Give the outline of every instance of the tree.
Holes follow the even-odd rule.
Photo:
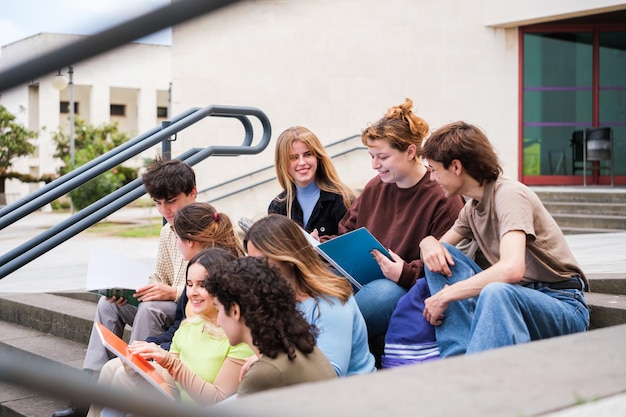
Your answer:
[[[70,136],[61,129],[51,134],[57,150],[54,157],[61,159],[65,163],[58,172],[63,175],[124,143],[129,140],[128,136],[118,130],[117,123],[104,124],[98,127],[94,127],[79,118],[75,118],[75,163],[72,167],[70,152]],[[113,169],[100,175],[96,178],[70,192],[70,197],[75,208],[79,211],[138,177],[136,170],[119,165]]]
[[[26,176],[12,171],[13,161],[16,158],[30,155],[34,153],[36,149],[35,145],[30,141],[39,135],[35,132],[27,129],[16,121],[16,116],[10,113],[4,106],[0,105],[0,205],[6,205],[5,184],[7,179],[12,178],[23,180],[28,180]]]

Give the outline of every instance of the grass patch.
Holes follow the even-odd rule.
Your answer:
[[[85,232],[96,234],[119,237],[136,238],[158,237],[162,228],[162,224],[157,221],[151,221],[150,223],[142,224],[129,224],[109,222],[100,222],[88,228]]]

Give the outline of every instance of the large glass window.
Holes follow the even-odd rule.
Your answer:
[[[574,171],[574,155],[571,143],[572,135],[574,131],[592,126],[592,88],[593,38],[591,33],[530,33],[524,35],[524,78],[523,99],[524,107],[523,138],[524,142],[523,171],[524,176],[554,175],[572,175]]]
[[[615,170],[615,175],[626,175],[626,169],[626,122],[626,32],[600,32],[599,37],[599,96],[598,111],[599,125],[611,127],[613,135],[613,146]]]
[[[530,184],[545,184],[582,183],[583,166],[582,159],[582,134],[586,129],[596,127],[611,127],[613,135],[613,163],[615,175],[626,175],[626,165],[617,161],[626,160],[626,27],[621,31],[598,25],[575,25],[566,30],[556,25],[522,29],[522,93],[523,113],[521,122],[523,147],[522,170],[523,180]],[[595,175],[605,176],[610,174],[610,163],[606,162],[594,162],[601,167]]]

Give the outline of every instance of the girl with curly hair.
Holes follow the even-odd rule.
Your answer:
[[[327,358],[315,344],[314,329],[302,316],[296,307],[295,293],[287,281],[280,276],[280,271],[269,265],[266,260],[252,257],[244,257],[224,265],[217,271],[209,275],[204,282],[204,286],[213,297],[218,311],[217,322],[227,335],[231,345],[245,343],[252,347],[259,358],[246,373],[239,386],[238,395],[242,396],[266,390],[302,383],[332,379],[337,377]]]
[[[391,316],[399,300],[416,282],[427,291],[424,279],[424,266],[420,258],[419,241],[429,235],[441,237],[452,225],[464,204],[461,197],[446,198],[443,191],[431,178],[427,168],[421,159],[423,141],[429,133],[429,124],[412,111],[413,103],[408,97],[403,104],[389,108],[385,116],[363,130],[361,138],[371,157],[372,168],[377,171],[377,175],[369,181],[339,224],[340,235],[364,226],[388,249],[392,256],[391,260],[378,251],[373,251],[373,257],[378,263],[385,278],[372,281],[357,292],[355,298],[367,324],[368,333],[375,346],[380,346],[380,341],[387,331]],[[401,347],[396,352],[399,359],[407,351]],[[435,346],[433,337],[430,344]]]
[[[322,240],[326,239],[330,236],[338,234],[338,224],[355,198],[355,192],[341,181],[332,162],[317,136],[309,129],[299,126],[287,128],[279,135],[275,150],[275,165],[278,182],[283,190],[269,205],[268,214],[275,213],[283,215],[295,221],[308,232],[312,232]]]
[[[248,255],[265,258],[280,270],[284,278],[290,283],[296,294],[299,309],[307,321],[319,330],[316,340],[319,347],[328,358],[339,377],[376,371],[375,361],[368,347],[366,325],[354,299],[351,285],[345,278],[335,275],[322,260],[308,241],[303,230],[292,220],[278,214],[272,214],[255,222],[247,232],[244,242]]]

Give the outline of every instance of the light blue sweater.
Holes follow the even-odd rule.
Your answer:
[[[311,298],[298,303],[298,307],[308,322],[316,326],[319,333],[316,339],[318,346],[331,363],[339,377],[376,371],[375,360],[369,349],[366,324],[353,296],[351,296],[347,302],[342,305],[341,301],[334,297],[328,297],[329,301],[321,297],[316,299]]]

